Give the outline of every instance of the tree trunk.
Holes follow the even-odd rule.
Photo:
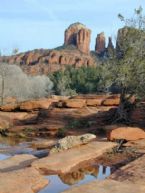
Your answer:
[[[131,110],[133,109],[134,105],[130,100],[133,95],[134,94],[127,95],[126,90],[125,88],[124,88],[121,93],[120,98],[120,103],[117,109],[113,115],[111,119],[111,123],[122,123],[129,124],[130,122],[130,120],[129,115]]]

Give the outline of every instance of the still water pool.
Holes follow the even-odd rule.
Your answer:
[[[65,190],[70,188],[71,187],[87,183],[92,181],[96,179],[101,180],[105,179],[107,177],[111,174],[111,170],[110,167],[105,167],[101,165],[97,166],[99,167],[93,166],[85,168],[81,168],[78,170],[71,173],[69,173],[61,175],[50,175],[46,177],[49,181],[49,185],[39,192],[40,193],[59,193]]]

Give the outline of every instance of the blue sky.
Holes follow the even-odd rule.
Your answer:
[[[97,34],[103,31],[105,32],[106,36],[111,36],[114,40],[118,29],[123,24],[118,20],[117,15],[118,13],[122,13],[124,16],[129,17],[133,16],[133,10],[141,5],[145,9],[145,0],[0,0],[0,49],[3,54],[9,54],[12,50],[12,49],[17,47],[20,51],[24,51],[31,50],[37,48],[53,48],[62,45],[64,40],[64,30],[72,23],[76,22],[80,22],[84,24],[92,30],[91,43],[91,49],[94,49],[95,43],[95,39]]]

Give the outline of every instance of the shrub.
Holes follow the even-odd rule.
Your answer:
[[[99,91],[99,87],[100,75],[100,68],[98,67],[82,67],[77,69],[72,67],[68,67],[63,71],[54,72],[51,76],[50,74],[50,79],[53,81],[54,85],[54,90],[56,94],[61,95],[74,95],[77,93],[87,94],[88,93],[94,93],[98,91]]]
[[[52,91],[53,84],[47,76],[29,76],[24,73],[21,69],[21,68],[15,65],[11,65],[2,63],[0,65],[0,90],[1,104],[3,104],[3,99],[6,97],[13,97],[17,98],[18,101],[23,101],[25,100],[37,98],[44,97],[48,96]]]
[[[65,128],[59,128],[56,134],[57,137],[62,138],[66,136],[66,133],[67,129]]]

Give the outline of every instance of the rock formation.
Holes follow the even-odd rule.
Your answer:
[[[108,44],[107,49],[110,49],[114,50],[114,46],[112,42],[112,38],[110,36],[108,39]]]
[[[104,32],[103,32],[99,34],[98,33],[96,40],[95,50],[97,53],[98,54],[101,56],[104,55],[106,48],[105,47],[106,41]]]
[[[84,25],[80,23],[75,23],[71,25],[67,28],[69,29],[66,29],[65,34],[65,40],[64,44],[65,46],[69,45],[73,45],[77,47],[80,51],[86,54],[89,54],[90,50],[89,48],[90,44],[90,40],[91,30],[90,30]]]
[[[106,49],[107,57],[113,57],[115,53],[115,49],[113,44],[112,39],[110,36],[108,39],[108,45]]]
[[[34,75],[43,74],[47,74],[63,69],[67,66],[69,65],[77,68],[83,66],[96,66],[96,61],[92,56],[81,53],[78,49],[72,48],[60,48],[58,51],[57,49],[51,50],[43,49],[30,51],[28,52],[17,54],[18,55],[0,57],[0,62],[5,62],[11,64],[15,64],[20,65],[24,72],[28,74]]]

